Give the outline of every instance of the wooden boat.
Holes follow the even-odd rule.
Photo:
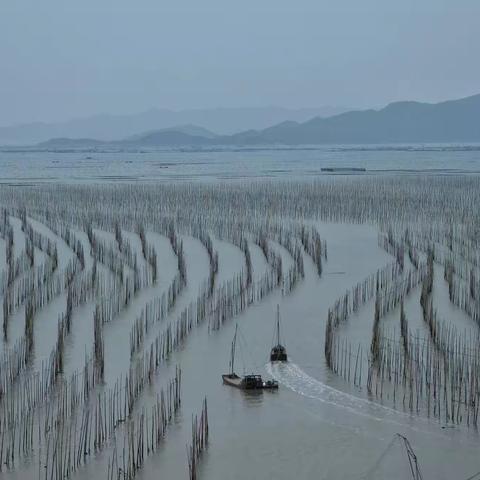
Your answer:
[[[244,390],[252,391],[257,390],[269,390],[278,389],[278,383],[274,380],[263,380],[262,376],[257,374],[244,375],[243,377],[238,376],[234,371],[234,364],[236,343],[237,331],[238,326],[236,326],[234,337],[232,342],[230,364],[230,373],[222,375],[223,383],[230,386]]]
[[[276,336],[276,344],[272,348],[270,354],[270,361],[272,362],[277,361],[284,362],[288,360],[286,349],[281,343],[280,338],[280,320],[279,307],[277,304],[277,313]]]
[[[244,390],[255,390],[274,389],[278,389],[278,383],[273,380],[263,380],[261,375],[257,375],[253,374],[247,375],[240,377],[234,373],[232,374],[223,374],[222,376],[224,384]]]

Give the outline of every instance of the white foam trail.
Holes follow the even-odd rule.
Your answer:
[[[267,372],[277,381],[291,390],[303,396],[345,409],[354,414],[359,415],[381,422],[386,422],[418,431],[425,431],[425,427],[434,425],[427,420],[417,416],[410,415],[365,399],[338,390],[310,376],[294,363],[289,362],[287,363],[267,363],[266,368]],[[435,424],[435,431],[431,431],[430,433],[440,434]],[[414,423],[419,427],[417,428],[412,424]],[[417,425],[422,422],[422,427]]]

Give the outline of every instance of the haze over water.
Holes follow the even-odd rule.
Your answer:
[[[338,146],[287,148],[225,148],[197,150],[191,148],[158,150],[150,149],[130,151],[87,150],[45,151],[5,149],[0,150],[0,167],[2,171],[0,182],[9,184],[24,183],[48,183],[53,182],[74,183],[182,181],[207,181],[236,180],[258,178],[300,179],[337,174],[352,174],[365,175],[394,173],[399,174],[425,173],[436,174],[476,174],[480,172],[480,145],[437,145]],[[349,169],[361,169],[366,171],[353,171]]]

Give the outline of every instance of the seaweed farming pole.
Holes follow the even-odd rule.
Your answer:
[[[318,276],[321,277],[323,272],[322,256],[327,261],[327,246],[326,242],[322,240],[317,230],[312,226],[309,230],[303,224],[299,229],[299,234],[302,245],[307,254],[311,257],[316,267]]]
[[[335,303],[328,311],[326,326],[325,342],[324,349],[327,366],[336,372],[334,366],[336,363],[334,356],[338,351],[336,348],[337,342],[336,337],[338,328],[342,324],[347,322],[351,315],[376,296],[378,301],[379,292],[385,292],[397,279],[401,278],[401,272],[397,263],[393,263],[382,268],[371,274],[363,280],[358,283],[351,289],[346,291]]]
[[[361,476],[362,479],[366,479],[375,478],[375,474],[384,461],[390,451],[399,443],[404,447],[406,453],[412,480],[423,480],[423,478],[417,457],[408,439],[404,436],[398,433],[396,433],[380,457],[368,471]]]
[[[121,458],[118,453],[116,437],[114,441],[114,447],[112,455],[108,460],[107,475],[108,480],[133,480],[143,466],[146,458],[156,453],[166,439],[168,427],[173,422],[179,411],[181,404],[181,371],[178,367],[173,378],[169,382],[157,395],[155,403],[151,406],[150,413],[148,408],[144,408],[135,415],[129,414],[122,425],[123,443]]]
[[[192,419],[192,441],[190,445],[187,445],[187,456],[189,475],[190,480],[197,480],[197,469],[199,461],[205,449],[208,445],[209,439],[209,426],[208,421],[207,398],[205,397],[202,407],[200,418],[196,414]]]
[[[244,253],[246,266],[246,281],[245,285],[248,289],[252,283],[253,277],[253,266],[251,258],[251,254],[248,243],[247,239],[244,237],[242,237],[240,243],[240,247]]]
[[[185,258],[183,245],[183,241],[178,239],[173,222],[169,226],[168,233],[168,237],[172,248],[174,252],[177,257],[177,266],[180,276],[182,286],[186,285],[187,281],[186,261]]]
[[[208,288],[209,298],[213,295],[215,284],[215,279],[218,272],[218,252],[214,249],[212,240],[209,234],[201,230],[199,234],[199,239],[204,246],[207,251],[209,259],[209,269],[208,284]]]
[[[104,382],[104,371],[105,365],[104,350],[103,327],[100,310],[97,305],[94,312],[94,345],[93,349],[95,364],[95,374],[97,382]]]

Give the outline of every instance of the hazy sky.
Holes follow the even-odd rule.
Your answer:
[[[0,0],[0,125],[37,120],[51,121],[98,113],[132,113],[155,107],[178,109],[229,106],[259,106],[272,105],[299,107],[330,105],[359,107],[380,105],[399,99],[434,101],[480,93],[480,0],[241,0]]]

